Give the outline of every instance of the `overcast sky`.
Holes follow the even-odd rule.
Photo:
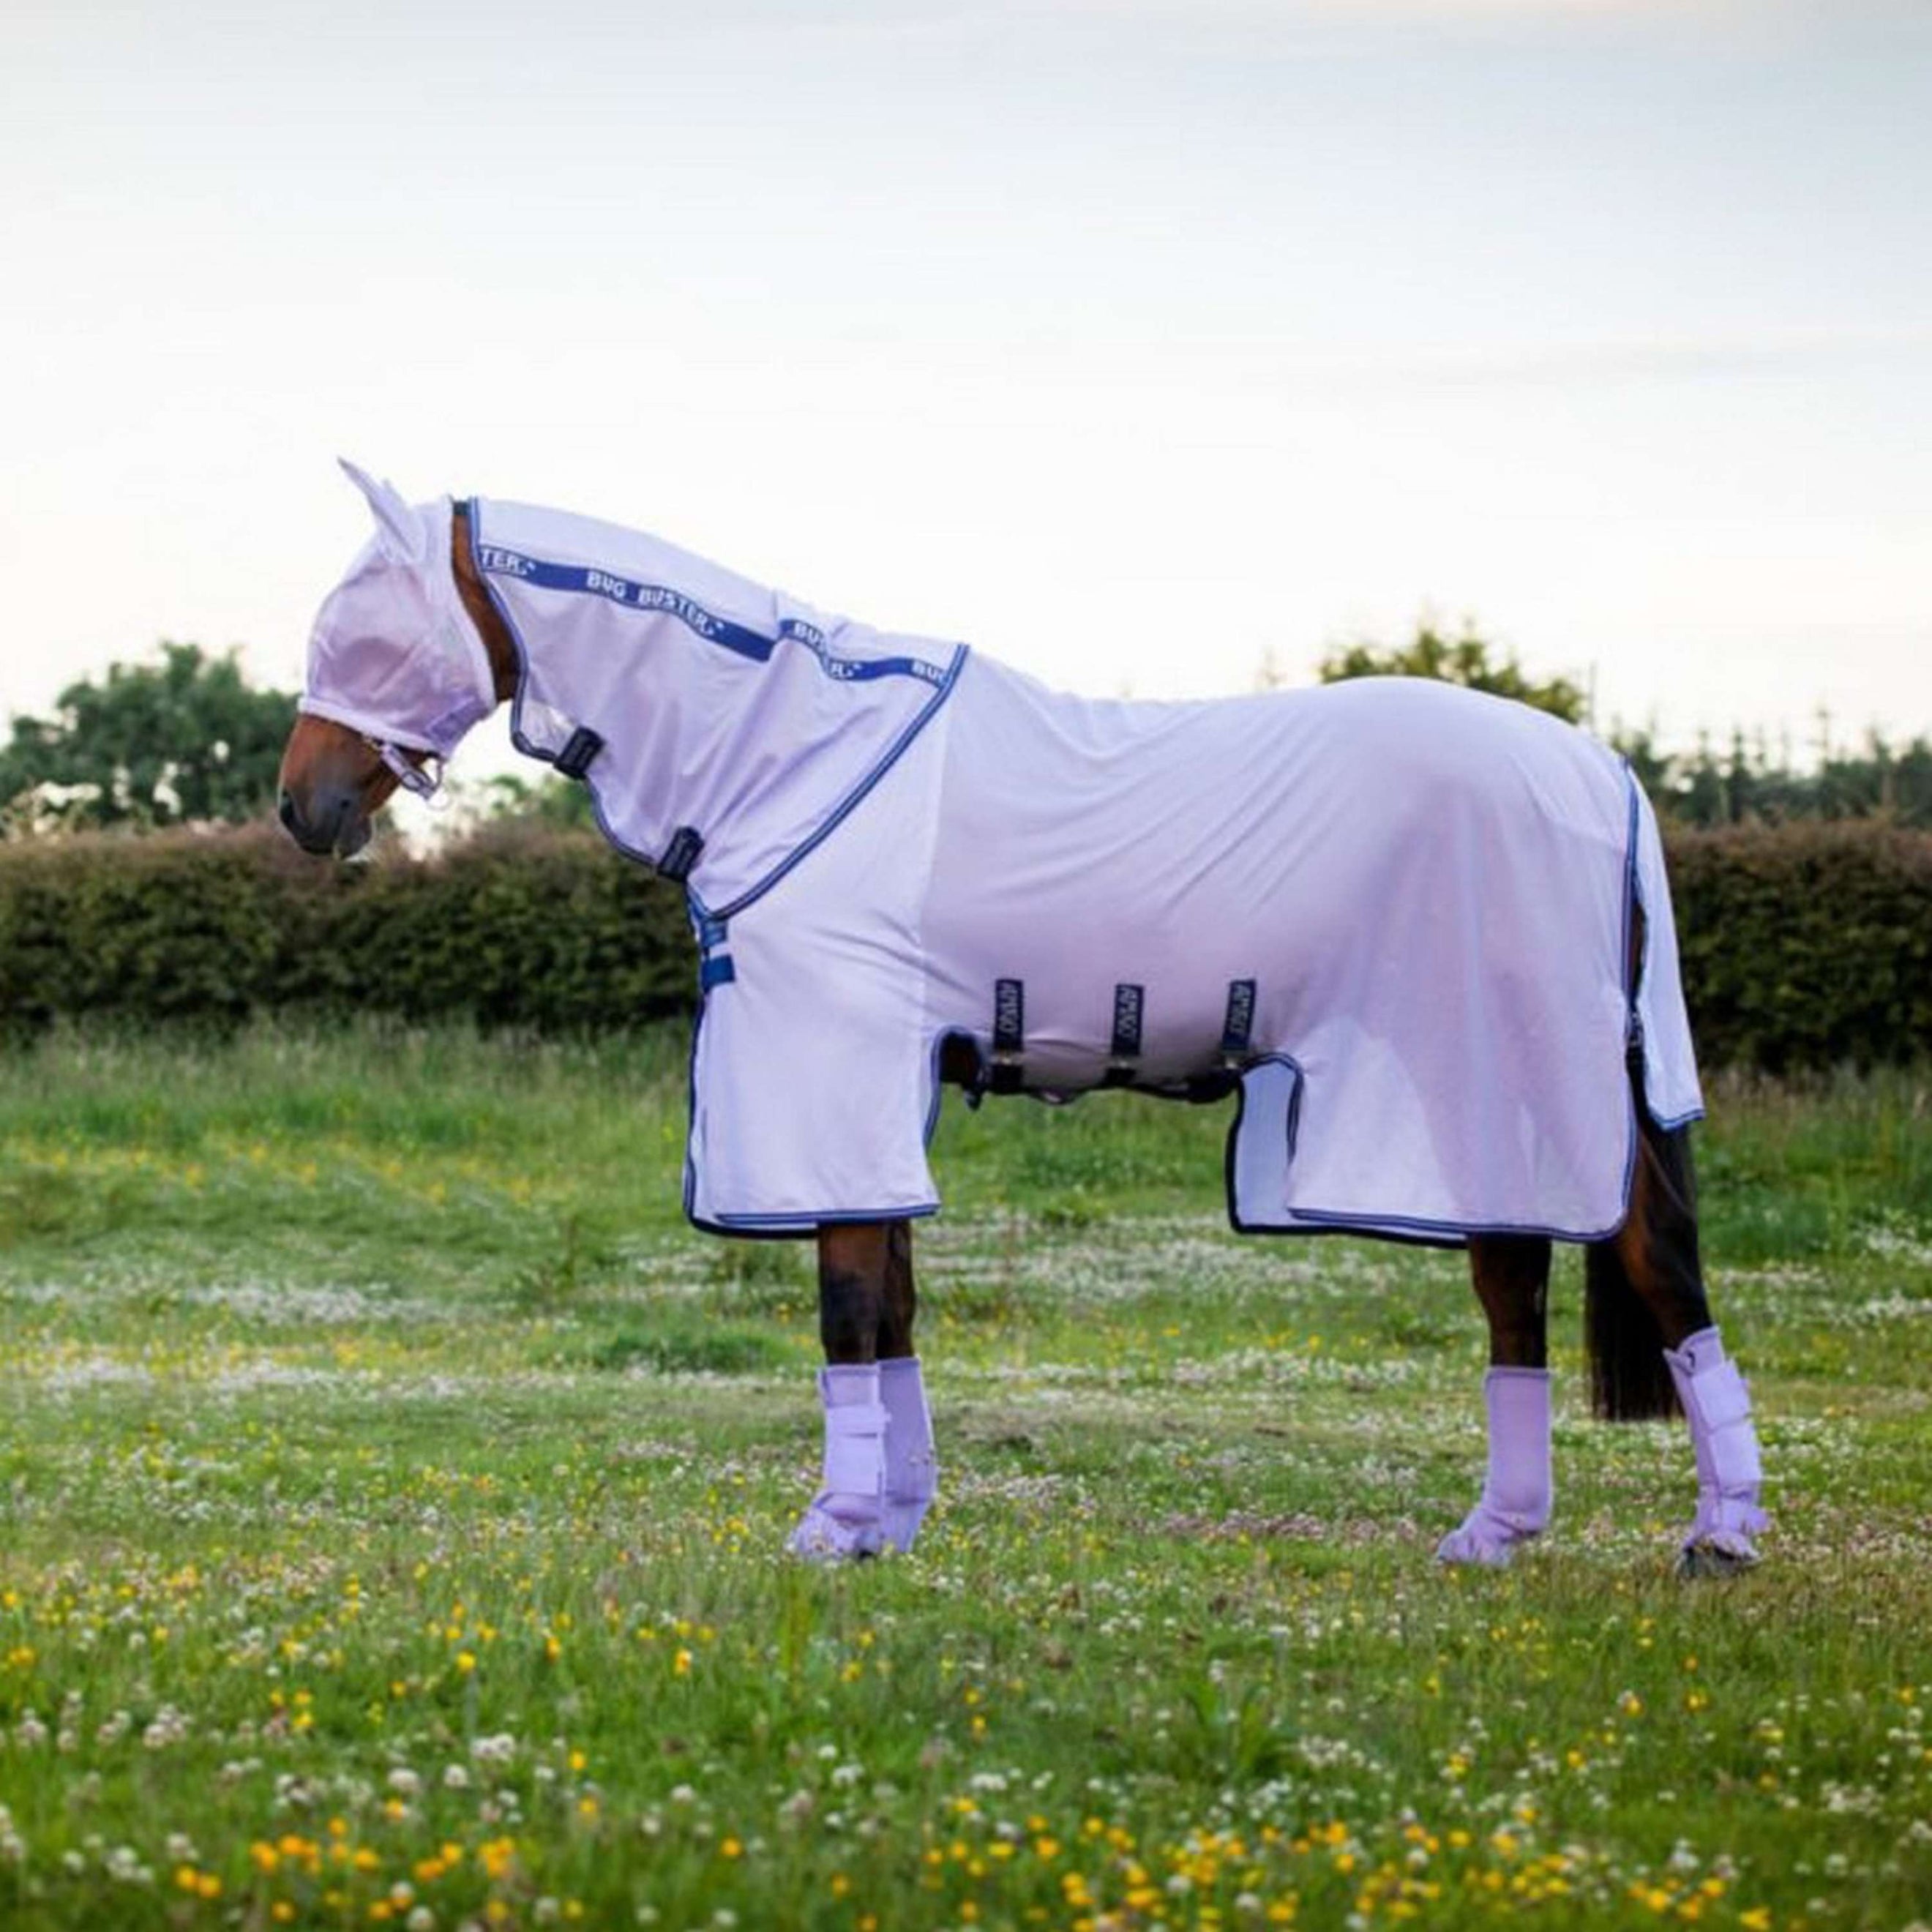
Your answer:
[[[0,713],[47,705],[62,682],[171,637],[243,645],[253,673],[292,686],[313,608],[362,536],[363,512],[332,462],[346,452],[419,497],[452,489],[549,502],[644,526],[830,608],[975,645],[1076,688],[1164,696],[1246,688],[1266,652],[1296,682],[1336,643],[1469,616],[1538,671],[1594,677],[1600,720],[1658,718],[1673,741],[1740,722],[1809,742],[1822,704],[1839,734],[1932,731],[1932,5],[1553,0],[742,0],[124,6],[8,0],[0,31],[0,566],[9,596]]]

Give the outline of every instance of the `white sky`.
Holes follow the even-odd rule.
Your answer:
[[[46,706],[63,682],[172,637],[244,645],[254,674],[294,686],[312,610],[363,535],[363,512],[332,460],[347,452],[421,497],[447,488],[550,502],[633,523],[878,625],[959,638],[1073,688],[1156,695],[1246,688],[1266,650],[1297,680],[1334,644],[1469,614],[1538,672],[1595,676],[1600,719],[1658,718],[1672,742],[1741,722],[1810,741],[1822,704],[1838,736],[1932,730],[1932,6],[1587,0],[767,0],[120,5],[8,0],[0,20],[0,566],[8,598],[0,713]]]

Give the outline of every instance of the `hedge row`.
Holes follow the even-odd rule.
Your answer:
[[[434,859],[344,865],[308,858],[274,827],[27,840],[0,848],[0,1013],[16,1034],[65,1015],[226,1022],[270,1009],[332,1014],[374,1010],[418,1020],[442,1016],[554,1030],[595,1030],[683,1012],[692,1003],[695,962],[682,895],[640,867],[617,860],[594,834],[511,824],[464,838]]]
[[[1932,833],[1866,820],[1666,833],[1686,993],[1700,1055],[1708,1064],[1756,1067],[1772,1072],[1922,1060],[1932,1055]]]
[[[681,895],[580,832],[509,824],[484,830],[433,858],[345,866],[306,859],[274,829],[25,841],[0,848],[0,1025],[16,1034],[68,1015],[232,1022],[266,1009],[335,1013],[371,1010],[556,1030],[594,1030],[688,1010],[695,970]],[[1703,1060],[1778,1071],[1915,1060],[1932,1053],[1932,834],[1868,822],[1676,832],[1669,842],[1688,996]]]

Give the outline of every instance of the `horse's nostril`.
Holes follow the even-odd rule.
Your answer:
[[[285,829],[292,833],[296,831],[298,822],[298,813],[292,794],[285,788],[279,793],[278,811],[280,821]]]

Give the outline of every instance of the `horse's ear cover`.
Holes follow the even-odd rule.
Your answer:
[[[428,555],[430,538],[425,520],[387,481],[380,482],[346,458],[338,458],[338,464],[366,499],[376,521],[379,541],[386,554],[400,563],[414,564],[423,562]]]
[[[448,498],[412,506],[392,487],[344,460],[340,466],[368,502],[377,530],[321,608],[311,634],[302,711],[334,720],[375,740],[448,758],[466,731],[496,708],[494,679],[487,648],[460,602],[450,558],[454,507]]]

